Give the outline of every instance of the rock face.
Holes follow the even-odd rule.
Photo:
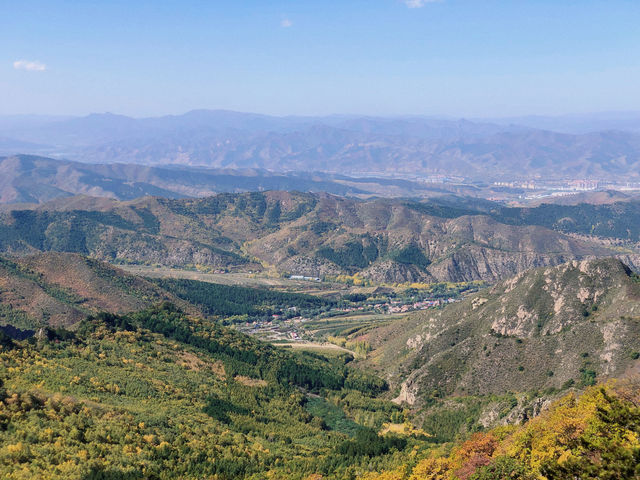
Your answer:
[[[432,277],[440,281],[462,282],[466,281],[481,280],[492,283],[530,269],[545,266],[555,266],[574,258],[586,258],[582,254],[575,251],[571,246],[567,246],[564,253],[527,252],[509,251],[504,251],[469,245],[431,266],[428,270]]]
[[[217,269],[255,271],[268,267],[285,274],[325,277],[357,273],[374,282],[398,283],[409,282],[456,282],[480,280],[493,283],[534,267],[558,265],[569,260],[621,255],[633,266],[640,264],[639,256],[630,250],[624,253],[614,244],[608,246],[595,239],[573,237],[541,226],[500,223],[492,217],[446,206],[387,199],[359,200],[328,195],[272,191],[263,193],[223,194],[208,198],[175,200],[149,197],[129,202],[81,197],[57,200],[33,209],[6,209],[0,212],[0,253],[31,254],[41,251],[75,252],[106,261],[162,264],[179,267],[201,265]]]
[[[393,283],[416,282],[435,282],[439,280],[431,274],[430,269],[422,269],[415,265],[409,265],[389,260],[381,260],[363,271],[363,276],[379,283]]]
[[[507,403],[499,400],[490,402],[481,410],[478,420],[478,424],[485,428],[490,428],[499,425],[509,425],[525,423],[529,419],[536,417],[550,406],[560,394],[551,394],[540,397],[529,398],[527,394],[519,394],[514,397],[515,402],[511,403]]]
[[[401,321],[366,334],[375,349],[367,361],[381,369],[391,383],[400,387],[401,395],[397,399],[420,407],[432,394],[481,395],[563,388],[590,384],[597,380],[620,375],[633,365],[640,354],[640,281],[620,260],[610,259],[571,261],[555,267],[545,267],[519,274],[456,304],[450,305],[441,310],[415,313]]]

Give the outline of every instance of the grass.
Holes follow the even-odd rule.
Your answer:
[[[329,429],[335,431],[346,434],[353,437],[362,427],[353,421],[347,418],[343,410],[320,397],[309,397],[305,405],[306,410],[314,416],[321,418]]]
[[[320,343],[305,342],[293,343],[275,343],[274,341],[273,345],[283,348],[289,348],[296,351],[305,352],[310,352],[322,355],[329,358],[337,358],[349,353],[350,351],[337,345]]]

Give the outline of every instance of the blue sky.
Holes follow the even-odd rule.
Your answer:
[[[0,113],[81,114],[107,111],[135,116],[181,113],[194,108],[218,108],[274,114],[311,114],[356,113],[383,115],[409,114],[483,117],[531,114],[556,114],[640,109],[640,0],[476,0],[236,1],[0,0]]]

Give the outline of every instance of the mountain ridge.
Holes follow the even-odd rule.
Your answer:
[[[26,153],[63,155],[71,159],[98,163],[131,162],[150,165],[175,164],[221,168],[263,168],[281,172],[289,170],[303,171],[314,170],[337,173],[358,174],[457,175],[476,180],[592,178],[614,180],[638,179],[640,155],[640,134],[635,130],[603,130],[574,133],[563,133],[510,124],[417,117],[383,118],[361,116],[297,117],[276,117],[235,112],[200,110],[181,115],[139,119],[109,114],[98,114],[40,124],[31,128],[26,125],[0,128],[0,136],[7,138],[5,154],[25,153],[11,146],[10,140],[20,149],[20,143],[39,145]]]
[[[142,278],[130,275],[115,267],[74,253],[49,252],[41,254],[11,259],[0,256],[0,310],[3,324],[33,329],[47,325],[54,327],[69,327],[78,323],[89,315],[104,311],[116,313],[129,313],[166,301],[171,302],[191,313],[198,312],[195,308],[177,297]]]
[[[638,256],[632,248],[623,249],[592,238],[576,238],[564,232],[522,222],[521,211],[506,210],[492,213],[468,210],[446,204],[384,199],[361,200],[324,194],[271,191],[262,193],[225,194],[199,199],[167,199],[150,197],[124,202],[86,198],[63,199],[28,209],[22,207],[0,211],[0,252],[23,255],[47,250],[76,252],[109,262],[159,264],[182,268],[200,265],[206,268],[248,271],[258,271],[274,267],[280,274],[325,277],[356,274],[373,282],[402,283],[410,281],[463,281],[482,280],[492,283],[532,267],[559,264],[568,260],[617,255],[638,267]],[[620,220],[620,231],[631,218],[624,214]],[[579,211],[578,222],[593,220]],[[631,239],[620,239],[621,245]],[[630,209],[636,204],[623,204]]]
[[[640,281],[622,261],[610,259],[573,261],[554,267],[543,267],[524,272],[436,312],[422,312],[409,315],[406,319],[367,333],[361,339],[371,343],[373,350],[366,364],[385,374],[390,383],[399,389],[396,401],[411,404],[416,408],[425,407],[434,397],[445,396],[505,394],[510,391],[558,391],[574,385],[588,385],[603,379],[622,376],[632,366],[637,366],[637,339],[640,334]]]
[[[297,173],[277,174],[258,169],[215,169],[184,167],[154,167],[128,163],[104,164],[92,164],[28,155],[15,155],[0,158],[0,203],[42,203],[61,197],[67,197],[80,194],[130,200],[147,195],[175,198],[200,197],[222,192],[251,191],[296,188],[300,190],[323,191],[339,194],[367,194],[357,186],[325,175]],[[348,179],[353,183],[357,179]]]

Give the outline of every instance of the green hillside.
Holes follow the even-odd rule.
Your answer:
[[[6,209],[0,213],[0,252],[21,255],[45,251],[75,252],[112,263],[158,264],[174,267],[210,270],[255,272],[267,269],[283,275],[298,275],[326,278],[358,274],[369,282],[387,283],[483,280],[492,283],[534,267],[559,264],[569,260],[616,255],[632,266],[640,265],[634,221],[633,202],[601,206],[585,205],[571,207],[545,205],[532,209],[508,209],[485,202],[466,202],[440,201],[422,202],[382,199],[360,200],[329,195],[272,191],[220,195],[199,199],[168,199],[147,197],[128,202],[82,197],[59,199],[32,209]],[[587,237],[591,234],[616,238],[611,241]],[[567,233],[584,235],[581,240]]]
[[[121,316],[103,313],[82,322],[75,333],[52,332],[49,336],[17,343],[3,336],[0,375],[4,382],[0,396],[0,471],[3,478],[262,478],[304,478],[307,474],[325,472],[331,478],[346,478],[372,462],[378,465],[392,464],[395,453],[407,449],[407,439],[376,435],[383,423],[400,414],[399,408],[372,397],[386,387],[379,379],[345,367],[343,359],[330,360],[311,354],[296,354],[269,346],[229,329],[184,314],[170,305]],[[358,452],[360,439],[367,438],[369,452]],[[337,411],[343,418],[342,424],[333,422]]]
[[[419,312],[353,339],[368,342],[373,348],[364,364],[389,380],[399,403],[405,403],[422,412],[426,430],[450,428],[445,438],[454,438],[459,429],[473,429],[488,425],[518,421],[538,413],[561,392],[573,387],[583,388],[602,380],[623,376],[640,366],[640,322],[640,285],[636,275],[618,260],[604,259],[569,263],[554,267],[535,269],[477,293],[458,303],[449,305],[442,310]]]

